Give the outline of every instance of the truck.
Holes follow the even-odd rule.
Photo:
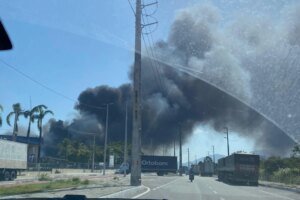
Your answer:
[[[259,155],[243,153],[233,153],[232,155],[222,158],[218,160],[218,178],[219,180],[224,182],[239,183],[246,183],[250,185],[254,185],[257,186],[258,184],[259,172],[259,166],[260,160]]]
[[[201,171],[200,166],[199,164],[192,164],[191,167],[191,169],[194,175],[200,175]]]
[[[203,163],[201,169],[202,169],[201,172],[201,176],[209,176],[211,177],[213,175],[214,171],[214,164],[211,157],[207,156],[206,156],[203,161]]]
[[[162,176],[169,173],[177,173],[177,157],[175,156],[158,156],[142,155],[141,158],[141,171],[145,173],[153,172],[151,173],[157,173],[158,176]],[[116,172],[116,173],[121,174],[126,173],[130,173],[131,167],[128,163],[122,163],[120,167]]]
[[[23,170],[27,169],[27,144],[0,139],[0,180],[9,181],[9,180],[13,180],[17,178],[17,172]]]

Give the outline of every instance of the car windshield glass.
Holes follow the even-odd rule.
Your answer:
[[[188,199],[201,199],[212,198],[228,200],[238,198],[278,198],[299,199],[295,192],[299,190],[300,178],[300,87],[300,2],[293,0],[262,1],[258,0],[239,0],[235,1],[213,0],[122,0],[51,0],[47,1],[31,0],[24,1],[12,0],[2,0],[0,10],[0,81],[0,197],[62,197],[67,194],[82,194],[88,197],[102,197]],[[281,192],[279,188],[292,189]]]

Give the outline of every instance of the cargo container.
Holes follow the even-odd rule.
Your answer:
[[[201,172],[201,176],[209,176],[211,177],[213,175],[214,171],[214,164],[211,157],[207,156],[206,156],[203,161],[203,166]]]
[[[141,158],[141,168],[142,172],[146,173],[149,172],[153,172],[160,176],[170,173],[177,173],[177,157],[175,156],[156,156],[142,155]],[[116,173],[121,174],[125,173],[123,172],[129,173],[131,168],[129,164],[122,164],[118,170],[117,169]]]
[[[199,164],[192,164],[191,167],[192,171],[194,175],[200,175],[201,171],[200,166]]]
[[[218,179],[221,181],[227,182],[242,183],[246,183],[252,185],[258,185],[259,169],[259,155],[250,154],[244,153],[235,153],[231,155],[218,160]]]
[[[4,140],[0,139],[0,179],[5,181],[12,180],[16,179],[17,175],[17,172],[21,170],[25,170],[27,167],[27,144],[15,142],[7,140]]]

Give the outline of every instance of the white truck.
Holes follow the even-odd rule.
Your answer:
[[[213,175],[214,171],[214,164],[211,157],[207,156],[204,159],[203,163],[203,167],[201,172],[201,176],[209,176],[211,177]]]
[[[6,180],[4,181],[12,180],[16,179],[17,175],[17,172],[21,170],[25,170],[27,167],[27,144],[5,140],[0,139],[0,180]]]

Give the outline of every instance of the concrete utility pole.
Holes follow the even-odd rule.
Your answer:
[[[176,149],[175,148],[176,144],[176,140],[174,138],[174,155],[173,155],[175,158],[176,154]]]
[[[128,119],[127,110],[127,100],[126,103],[126,107],[125,122],[125,137],[124,141],[125,139],[124,144],[124,163],[127,164],[127,123]],[[124,170],[124,176],[126,176],[126,170]]]
[[[213,152],[213,161],[215,164],[215,158],[214,145],[212,146]]]
[[[103,171],[103,175],[105,175],[106,165],[106,159],[107,149],[107,145],[108,129],[108,125],[109,109],[109,105],[113,104],[111,103],[107,103],[106,106],[106,123],[105,136],[104,151],[104,162]]]
[[[151,137],[150,142],[152,153],[153,157],[154,155],[153,143],[153,139]]]
[[[228,127],[224,127],[224,128],[226,132],[224,132],[228,135],[226,136],[227,140],[227,149],[228,157],[230,155],[229,148],[229,142],[228,131]]]
[[[215,174],[215,158],[214,145],[212,146],[213,152],[213,171]]]
[[[94,133],[93,138],[93,146],[92,161],[92,165],[91,172],[94,172],[95,160],[95,136],[96,136]]]
[[[179,173],[181,177],[182,175],[182,139],[181,126],[179,129],[179,146],[180,144],[179,153]]]
[[[188,149],[188,170],[190,168],[190,164],[189,153],[189,147]]]
[[[142,29],[141,24],[141,13],[142,11],[141,0],[136,0],[135,25],[135,58],[134,63],[133,86],[133,119],[132,142],[132,151],[131,158],[132,156],[131,171],[131,178],[130,180],[131,186],[137,186],[141,185],[141,33]]]

